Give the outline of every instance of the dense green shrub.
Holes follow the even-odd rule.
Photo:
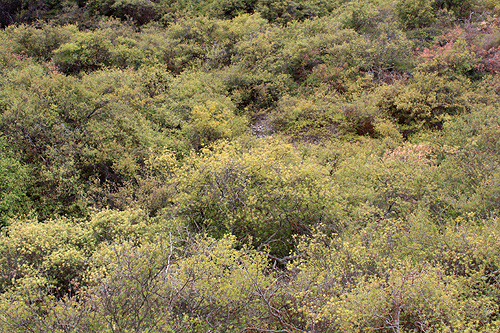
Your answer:
[[[259,2],[258,0],[216,0],[211,3],[209,11],[210,15],[216,17],[223,19],[231,19],[239,15],[247,13],[254,13],[256,7]]]
[[[43,24],[40,28],[33,26],[21,25],[8,27],[5,32],[7,38],[14,40],[14,47],[13,52],[19,54],[23,54],[41,61],[46,61],[50,60],[55,50],[59,48],[59,46],[69,41],[72,36],[77,32],[77,27],[74,25],[69,25],[61,27],[48,24]]]
[[[19,161],[19,157],[7,148],[8,141],[3,136],[0,140],[0,224],[0,228],[9,224],[8,219],[19,215],[28,214],[32,208],[32,203],[28,196],[28,192],[30,181],[30,171],[28,166]]]
[[[152,50],[142,49],[137,39],[126,37],[119,34],[112,34],[110,29],[93,32],[80,32],[73,35],[71,41],[60,46],[54,53],[53,59],[55,64],[61,71],[71,74],[75,74],[83,71],[87,72],[110,67],[125,68],[130,67],[137,68],[142,64],[154,59],[145,60],[152,55]]]
[[[1,271],[2,269],[1,289],[3,293],[9,290],[21,290],[25,287],[27,296],[31,292],[35,295],[39,291],[45,290],[47,295],[51,295],[59,297],[78,290],[78,285],[82,283],[90,254],[94,244],[88,229],[81,225],[79,221],[73,221],[62,218],[41,223],[37,222],[34,218],[12,220],[6,234],[2,233],[0,240],[0,250],[2,254]],[[36,298],[28,301],[35,302]]]
[[[403,24],[409,29],[425,27],[434,23],[436,19],[433,6],[435,2],[432,0],[402,0],[397,3],[396,7],[398,12],[398,15]]]
[[[351,241],[337,235],[329,237],[320,234],[298,245],[304,255],[299,261],[290,265],[290,269],[294,274],[290,284],[279,296],[281,303],[275,307],[288,314],[301,329],[320,329],[324,331],[346,330],[362,332],[376,328],[389,332],[394,329],[423,331],[429,329],[443,331],[452,329],[463,330],[483,330],[492,332],[499,327],[495,316],[498,305],[494,300],[497,294],[492,285],[488,285],[481,269],[473,273],[474,269],[463,279],[447,273],[447,268],[439,263],[426,261],[419,256],[425,253],[442,254],[448,252],[440,246],[449,241],[463,250],[450,254],[450,260],[459,266],[463,264],[462,259],[468,251],[474,252],[477,247],[460,238],[467,231],[451,231],[438,240],[424,232],[434,229],[420,220],[398,221],[386,220],[358,234],[349,236]],[[476,237],[484,239],[490,238],[487,227],[477,232]],[[408,238],[408,227],[419,235],[414,238]],[[496,221],[490,221],[489,226],[496,225]],[[490,276],[491,271],[487,271],[485,276]],[[411,251],[403,250],[409,246]]]
[[[32,23],[41,20],[56,18],[57,16],[65,6],[73,4],[81,6],[84,5],[85,0],[38,0],[34,1],[28,0],[6,0],[1,3],[0,8],[0,29],[15,23]]]
[[[260,248],[268,246],[274,254],[287,255],[293,243],[292,234],[307,234],[314,225],[322,222],[331,224],[335,227],[339,223],[338,216],[341,212],[337,210],[340,203],[334,185],[328,181],[328,169],[319,165],[313,161],[301,158],[300,154],[291,145],[276,139],[269,139],[264,144],[246,151],[236,144],[221,143],[209,150],[204,150],[201,156],[191,156],[175,174],[174,183],[177,194],[172,198],[178,215],[184,218],[192,228],[206,231],[217,237],[227,233],[235,234],[241,242],[251,244]]]
[[[64,44],[55,51],[54,58],[55,63],[63,72],[70,73],[77,73],[81,71],[90,71],[111,66],[111,52],[112,44],[108,37],[109,32],[103,31],[97,32],[82,32],[75,35],[72,42]]]
[[[61,75],[49,76],[45,74],[47,70],[44,66],[27,63],[26,65],[5,78],[2,94],[3,106],[3,112],[0,118],[0,126],[4,134],[8,135],[10,144],[13,150],[18,152],[20,161],[30,166],[30,178],[29,189],[30,197],[35,203],[35,208],[42,219],[48,217],[55,212],[75,214],[81,214],[84,209],[82,205],[78,172],[74,169],[81,146],[81,133],[76,129],[85,116],[87,107],[84,100],[88,96],[85,91],[76,89],[74,79],[66,78]]]
[[[470,8],[473,3],[473,1],[469,0],[439,0],[435,2],[435,4],[438,8],[446,9],[451,11],[456,15],[460,17],[461,16],[463,17],[470,9]]]
[[[378,6],[374,3],[370,1],[363,2],[361,1],[349,1],[351,2],[346,2],[338,9],[343,27],[348,29],[352,29],[358,32],[362,32],[371,30],[374,26],[376,18],[379,13]]]
[[[380,88],[381,97],[379,105],[387,114],[399,123],[403,132],[407,135],[413,133],[421,128],[425,128],[438,129],[442,128],[443,122],[446,116],[464,114],[470,107],[467,99],[469,80],[462,78],[451,80],[440,76],[436,73],[417,72],[411,81]]]
[[[155,1],[145,0],[89,0],[87,3],[88,8],[93,12],[97,14],[116,17],[122,19],[126,19],[130,18],[134,20],[136,24],[141,25],[145,24],[157,18],[158,12],[157,4]]]
[[[30,301],[27,293],[10,294],[10,299],[0,297],[0,308],[7,315],[2,317],[1,327],[17,333],[27,329],[44,330],[48,328],[94,330],[116,329],[131,330],[177,331],[181,332],[202,331],[215,327],[223,331],[255,326],[274,328],[281,326],[278,321],[269,318],[270,305],[267,293],[273,292],[273,278],[265,275],[267,260],[265,256],[248,249],[235,249],[236,240],[229,236],[219,240],[201,236],[185,242],[171,235],[137,247],[132,246],[128,243],[110,245],[95,252],[90,262],[92,270],[89,275],[91,286],[81,291],[78,303],[76,297],[57,300],[46,297]]]

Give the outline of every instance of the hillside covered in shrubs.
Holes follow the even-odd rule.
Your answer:
[[[71,0],[8,0],[0,2],[0,332],[497,332],[500,328],[500,5],[494,0]]]

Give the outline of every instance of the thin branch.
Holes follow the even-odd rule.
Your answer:
[[[254,327],[247,327],[245,328],[238,333],[240,333],[250,331],[255,331],[265,333],[263,332],[274,333],[291,333],[289,330],[285,329],[280,330],[276,330],[262,329]]]
[[[261,251],[257,251],[258,253],[266,256],[269,258],[279,262],[280,263],[285,263],[291,260],[294,260],[301,257],[302,256],[301,254],[290,256],[286,256],[282,258],[279,258],[270,254]]]

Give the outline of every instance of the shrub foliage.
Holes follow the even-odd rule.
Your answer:
[[[356,0],[351,1],[235,0],[178,1],[118,0],[38,1],[12,0],[0,2],[0,312],[0,332],[499,332],[499,295],[500,134],[500,37],[498,9],[494,1]]]

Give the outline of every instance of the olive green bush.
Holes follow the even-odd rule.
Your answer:
[[[204,150],[201,156],[192,156],[186,160],[184,166],[174,173],[173,185],[177,192],[172,199],[179,215],[183,217],[192,228],[205,231],[217,237],[227,233],[235,234],[242,243],[249,243],[260,248],[268,246],[272,252],[283,256],[287,255],[293,243],[292,234],[307,234],[315,224],[322,222],[331,223],[336,226],[340,223],[337,210],[340,202],[335,190],[335,184],[328,181],[328,169],[305,159],[291,146],[279,140],[267,140],[266,144],[245,151],[237,145],[222,142],[210,150]],[[275,163],[276,158],[280,159],[280,164]]]
[[[40,223],[33,218],[11,220],[7,230],[7,235],[3,234],[1,240],[2,262],[2,293],[9,291],[26,289],[26,296],[30,297],[32,292],[34,299],[28,299],[29,302],[36,302],[40,292],[59,297],[68,293],[75,292],[82,281],[94,243],[88,229],[78,221],[73,221],[63,218]]]
[[[155,1],[143,0],[120,0],[116,1],[112,0],[88,0],[86,4],[92,13],[103,15],[116,17],[122,19],[132,18],[136,24],[141,25],[145,24],[156,19],[158,12],[157,4]]]
[[[412,0],[402,0],[397,3],[397,7],[398,15],[403,24],[408,28],[419,28],[424,27],[430,25],[434,23],[436,19],[433,6],[435,1],[430,1],[422,0],[418,1]]]
[[[70,38],[77,32],[77,28],[75,25],[59,26],[47,24],[43,24],[40,30],[35,27],[26,25],[10,26],[5,30],[6,37],[12,39],[14,46],[13,52],[20,54],[25,54],[28,56],[36,58],[37,60],[46,61],[50,60],[55,50],[59,48],[60,45],[69,42]]]

